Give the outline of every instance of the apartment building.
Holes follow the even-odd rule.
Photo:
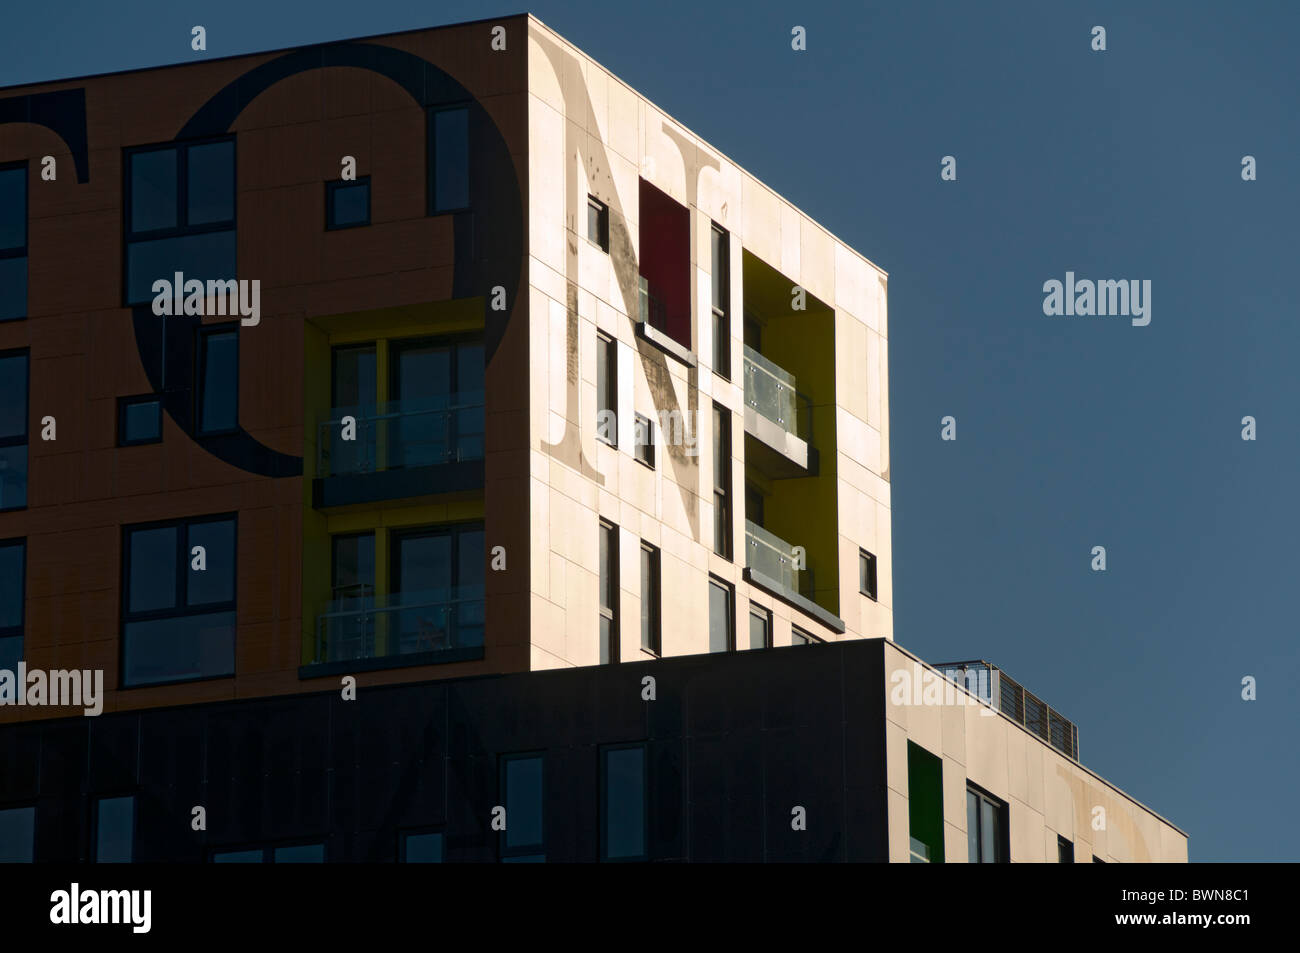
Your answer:
[[[70,719],[56,704],[0,705],[12,769],[0,779],[0,832],[7,818],[36,855],[86,858],[99,821],[47,840],[37,803],[98,815],[105,798],[132,798],[109,809],[143,831],[172,810],[136,758],[136,773],[88,782],[92,790],[57,789],[60,774],[37,769],[63,746],[128,746],[200,714],[252,732],[273,716],[295,723],[354,684],[360,698],[445,698],[484,675],[526,695],[527,672],[609,666],[567,683],[583,690],[688,656],[893,639],[886,274],[530,15],[0,90],[0,669],[104,672],[103,719]],[[965,836],[955,779],[965,758],[918,719],[915,744],[942,759],[943,840]],[[275,823],[242,814],[241,827],[198,844],[236,841],[272,860]],[[1121,860],[1185,853],[1185,838],[1147,828]],[[895,806],[881,788],[874,859],[895,859]],[[458,810],[474,816],[461,859],[490,859],[478,825],[485,781]],[[355,819],[333,816],[287,847],[360,836]],[[906,798],[891,721],[889,790]],[[426,804],[418,825],[439,830],[452,806]],[[508,742],[473,752],[474,771],[483,758],[513,759]],[[673,846],[645,853],[658,859],[716,856]],[[988,779],[988,795],[1009,804],[1017,787]],[[380,848],[335,849],[330,859],[378,857]],[[159,832],[146,853],[166,857]]]

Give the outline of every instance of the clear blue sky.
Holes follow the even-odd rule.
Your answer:
[[[1300,31],[1300,7],[1290,2],[886,3],[535,2],[531,11],[889,272],[895,638],[930,661],[987,657],[1079,724],[1083,762],[1190,833],[1192,860],[1300,860],[1300,837],[1293,819],[1300,774],[1295,741],[1300,722],[1300,642],[1295,609],[1300,567],[1299,329],[1294,298],[1300,182],[1299,86],[1292,43]],[[520,12],[525,6],[405,0],[157,2],[9,4],[0,34],[0,86],[192,60],[190,26],[206,26],[209,58]],[[1152,324],[1138,329],[1122,318],[1044,317],[1042,283],[1070,270],[1080,277],[1151,279]],[[957,157],[957,182],[940,182],[940,157]],[[1257,157],[1259,181],[1241,181],[1241,156]],[[793,25],[808,28],[808,52],[790,51]],[[1090,51],[1092,25],[1107,27],[1108,51]],[[941,442],[939,419],[956,416],[958,440]],[[1090,571],[1092,546],[1106,546],[1108,571]],[[1242,442],[1240,419],[1256,416],[1259,440]],[[1239,699],[1244,675],[1258,678],[1258,701]]]

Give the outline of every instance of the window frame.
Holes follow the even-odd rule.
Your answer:
[[[642,540],[640,547],[642,575],[642,590],[641,649],[657,657],[662,657],[662,595],[661,556],[659,548]],[[647,596],[644,577],[646,575],[647,559],[654,591],[652,596]],[[649,636],[651,644],[647,645],[647,624],[650,631]]]
[[[440,856],[438,860],[431,863],[446,863],[447,845],[447,833],[443,826],[398,829],[397,834],[397,863],[417,863],[407,859],[408,842],[409,838],[437,834],[440,839]]]
[[[138,829],[139,811],[139,799],[134,792],[120,794],[108,794],[96,795],[91,801],[91,820],[89,827],[91,834],[91,844],[94,854],[93,863],[134,863],[136,852],[136,833]],[[125,861],[105,861],[100,859],[100,807],[104,801],[125,799],[131,799],[131,827],[129,840],[130,850],[130,858]]]
[[[1058,851],[1058,863],[1075,863],[1074,843],[1058,833],[1057,843]]]
[[[736,652],[736,598],[735,587],[721,578],[710,573],[708,577],[711,595],[713,588],[717,588],[724,592],[727,598],[727,646],[717,651],[721,653]],[[712,646],[713,642],[712,623],[712,600],[710,597],[709,606],[709,653],[716,654]]]
[[[714,449],[713,469],[714,531],[714,553],[730,562],[733,558],[733,542],[734,530],[732,496],[732,465],[733,439],[731,413],[729,409],[714,402],[713,407],[714,414],[713,425],[715,430],[713,443]],[[719,514],[723,524],[719,527]],[[720,531],[723,537],[718,539]]]
[[[748,650],[771,648],[774,644],[773,623],[773,614],[771,610],[756,603],[751,599],[749,606],[750,630]],[[764,645],[755,647],[752,642],[752,624],[755,619],[759,620],[765,625]]]
[[[654,423],[651,417],[638,413],[634,413],[634,441],[633,454],[635,461],[652,470],[656,469],[656,451]],[[647,439],[643,441],[639,437],[644,433]]]
[[[39,803],[20,801],[12,803],[0,803],[0,813],[31,809],[31,831],[32,829],[30,859],[26,861],[17,861],[13,863],[36,863],[38,855],[37,849],[39,845]]]
[[[30,206],[31,198],[29,160],[25,159],[16,161],[0,163],[0,173],[21,169],[23,173],[24,214],[23,219],[23,242],[21,246],[13,246],[6,248],[0,248],[0,261],[20,258],[24,260],[24,303],[23,314],[8,318],[0,318],[0,323],[25,320],[30,316],[30,276],[29,269],[30,247],[30,223],[31,217]]]
[[[711,260],[713,257],[713,242],[716,237],[720,244],[720,252],[715,261],[711,261],[711,269],[721,262],[720,276],[711,276],[711,301],[713,344],[713,372],[727,382],[731,380],[730,317],[730,233],[715,222],[711,222]],[[722,292],[716,301],[713,293],[715,282]]]
[[[163,414],[162,395],[158,394],[148,394],[118,398],[117,447],[127,447],[162,443],[162,418]],[[156,437],[145,439],[128,439],[126,435],[127,429],[126,421],[127,417],[127,408],[145,403],[153,403],[158,405],[158,424]]]
[[[878,561],[876,556],[864,549],[859,548],[859,578],[860,594],[868,597],[873,601],[878,601]],[[864,570],[866,578],[863,582]]]
[[[815,636],[810,632],[796,625],[792,624],[791,628],[792,638],[792,645],[810,645],[822,641]],[[802,641],[794,641],[797,639],[802,639]]]
[[[598,537],[598,619],[598,640],[600,636],[599,619],[609,621],[609,645],[598,644],[598,653],[607,648],[606,657],[600,664],[618,664],[621,660],[620,646],[621,642],[619,605],[620,599],[619,529],[617,525],[601,517],[598,522],[598,534],[608,533],[607,560],[600,560],[600,546],[602,539]],[[611,605],[604,605],[607,595],[612,601]],[[603,562],[608,562],[607,568]]]
[[[121,570],[119,588],[118,688],[122,690],[144,689],[167,685],[186,684],[233,678],[237,669],[238,631],[237,619],[232,635],[231,668],[230,673],[135,683],[128,682],[126,629],[129,624],[227,612],[238,614],[239,578],[239,524],[238,511],[217,514],[208,514],[131,524],[121,524]],[[176,600],[173,609],[156,609],[131,612],[129,606],[131,571],[130,541],[133,532],[177,528]],[[232,598],[229,602],[209,603],[198,606],[188,606],[189,526],[228,521],[232,524]]]
[[[239,322],[228,322],[220,324],[202,325],[196,329],[195,365],[192,379],[194,383],[193,394],[193,421],[195,434],[202,438],[234,434],[240,431],[240,377],[241,353],[239,327]],[[203,425],[203,398],[207,372],[206,368],[209,338],[233,333],[235,339],[234,424],[230,428],[206,429]]]
[[[506,828],[498,833],[498,861],[504,862],[511,858],[540,856],[544,863],[546,854],[547,809],[547,771],[545,750],[531,750],[498,754],[498,803],[506,810]],[[509,847],[508,840],[510,813],[507,764],[512,761],[538,759],[541,766],[539,815],[541,819],[541,841]]]
[[[1009,863],[1009,808],[1008,804],[967,779],[966,789],[967,797],[967,813],[968,863],[983,863],[983,849],[985,841],[983,805],[987,804],[992,807],[998,820],[997,840],[993,842],[994,856],[993,863]],[[977,828],[975,836],[978,857],[973,858],[969,857],[969,844],[971,837],[969,826],[969,806],[972,795],[977,799]]]
[[[650,808],[650,795],[653,788],[650,779],[651,762],[648,743],[643,741],[599,745],[599,821],[598,825],[599,861],[605,863],[630,863],[645,862],[649,860]],[[639,750],[642,755],[642,824],[641,839],[642,853],[635,855],[612,857],[608,855],[609,788],[608,755],[613,751]]]
[[[30,467],[31,409],[30,405],[31,395],[31,364],[30,349],[25,347],[0,351],[0,361],[10,358],[21,357],[24,361],[25,389],[22,415],[23,431],[20,436],[0,436],[0,450],[21,446],[28,449],[28,456],[26,473],[27,481],[22,504],[18,506],[0,506],[0,512],[11,512],[25,510],[28,506],[30,494]]]
[[[325,182],[325,231],[339,231],[370,226],[372,222],[372,208],[371,175],[365,175],[348,180],[338,179]],[[333,213],[333,201],[336,193],[350,189],[358,189],[364,186],[366,195],[366,212],[364,221],[341,224],[335,223]]]
[[[587,219],[586,236],[589,242],[599,248],[607,255],[610,250],[610,223],[609,206],[589,193],[587,199]],[[591,212],[596,213],[596,236],[591,235]]]
[[[25,647],[26,597],[26,579],[27,575],[26,554],[27,536],[0,539],[0,550],[15,548],[20,549],[20,567],[18,579],[19,619],[17,626],[10,626],[0,627],[0,639],[18,638],[20,642],[19,659],[23,658],[22,652]]]
[[[459,100],[452,102],[426,106],[426,133],[427,193],[426,212],[430,216],[459,213],[472,210],[474,182],[472,157],[473,153],[472,142],[473,134],[471,118],[473,114],[471,100]],[[466,114],[465,157],[466,205],[438,209],[437,203],[436,118],[439,113],[461,111]]]
[[[597,383],[596,436],[597,440],[616,449],[619,445],[618,404],[618,356],[617,339],[599,330],[596,332],[597,350]],[[613,414],[613,434],[608,436],[602,433],[601,424],[601,413],[607,410]],[[602,394],[599,385],[599,373],[602,357],[604,361],[606,392]]]

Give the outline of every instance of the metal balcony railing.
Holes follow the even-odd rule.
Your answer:
[[[1078,729],[1076,725],[1028,691],[994,665],[981,660],[942,664],[933,666],[946,677],[982,698],[994,708],[1002,712],[1067,756],[1077,761],[1079,757]]]
[[[317,619],[315,653],[315,663],[384,658],[483,646],[485,603],[483,585],[399,593],[386,596],[344,596],[331,601]]]
[[[746,520],[746,566],[780,583],[788,590],[811,598],[811,573],[809,569],[799,570],[795,568],[791,544],[751,521]]]
[[[319,425],[317,475],[322,477],[346,474],[361,474],[405,467],[433,465],[484,458],[485,420],[483,391],[466,391],[437,397],[408,399],[373,405],[332,408],[328,419]]]
[[[776,423],[789,433],[796,436],[807,436],[807,427],[801,427],[798,421],[801,395],[797,393],[795,376],[764,357],[750,346],[743,345],[745,403],[767,419]]]

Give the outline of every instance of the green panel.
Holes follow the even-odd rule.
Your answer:
[[[909,740],[908,749],[909,831],[911,840],[923,845],[931,863],[944,863],[943,830],[942,772],[942,760]],[[913,854],[918,850],[917,844],[912,845]]]

